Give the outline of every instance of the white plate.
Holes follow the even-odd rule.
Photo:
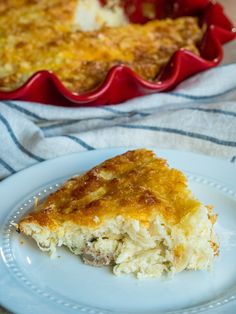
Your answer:
[[[236,167],[226,162],[194,154],[174,151],[157,150],[158,155],[167,158],[171,166],[181,169],[188,175],[191,189],[205,204],[213,204],[219,216],[218,222],[216,227],[221,241],[220,256],[216,259],[212,272],[201,271],[185,272],[177,275],[172,279],[150,279],[141,281],[131,276],[115,277],[108,268],[97,268],[88,266],[81,263],[80,258],[70,253],[65,249],[60,249],[59,253],[60,257],[52,260],[44,253],[38,250],[34,242],[16,233],[10,222],[16,221],[31,208],[35,197],[43,198],[54,189],[67,177],[86,170],[108,158],[123,152],[128,148],[116,148],[75,154],[44,162],[21,172],[4,181],[0,185],[0,285],[0,303],[12,311],[18,313],[30,314],[53,313],[92,313],[96,314],[113,313],[196,313],[202,311],[209,311],[214,308],[214,313],[222,313],[222,305],[225,313],[236,313],[236,246]]]

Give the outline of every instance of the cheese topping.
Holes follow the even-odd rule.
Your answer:
[[[156,81],[160,72],[176,51],[182,48],[199,55],[197,45],[203,34],[196,18],[190,17],[185,17],[174,20],[170,19],[152,21],[144,25],[128,24],[123,12],[118,5],[112,6],[113,1],[104,7],[94,0],[81,0],[78,4],[78,0],[42,0],[38,1],[22,0],[9,0],[0,3],[0,90],[11,91],[23,85],[36,71],[47,70],[54,72],[69,90],[80,93],[90,91],[101,85],[111,68],[117,65],[126,65],[136,72],[141,78],[151,81]]]

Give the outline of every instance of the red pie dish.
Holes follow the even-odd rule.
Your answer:
[[[151,7],[154,15],[151,19],[178,18],[184,16],[190,16],[197,17],[200,26],[204,26],[204,34],[202,39],[198,45],[199,55],[182,48],[174,53],[168,63],[161,70],[157,78],[153,81],[147,80],[142,77],[135,71],[125,64],[114,65],[108,72],[102,83],[97,87],[88,91],[76,93],[71,91],[53,72],[45,70],[37,72],[33,75],[21,86],[14,90],[6,91],[0,91],[0,100],[22,100],[70,107],[91,106],[95,106],[111,104],[116,104],[132,98],[153,93],[171,90],[178,84],[187,78],[195,74],[216,66],[220,63],[223,57],[223,50],[222,45],[227,42],[236,38],[236,31],[229,19],[225,16],[222,6],[207,0],[173,0],[169,1],[165,0],[126,0],[124,3],[124,10],[131,23],[136,23],[143,24],[151,20],[143,12],[144,5]]]

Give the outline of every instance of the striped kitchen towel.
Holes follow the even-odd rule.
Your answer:
[[[134,99],[119,105],[109,106],[75,108],[71,109],[17,101],[0,101],[0,178],[2,179],[20,170],[47,159],[75,152],[107,147],[124,146],[135,146],[165,148],[201,153],[227,159],[236,165],[236,64],[219,67],[197,75],[180,84],[175,90],[169,93],[161,93]]]

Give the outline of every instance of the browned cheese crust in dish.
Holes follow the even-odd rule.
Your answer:
[[[104,80],[108,72],[113,66],[123,64],[128,66],[144,79],[150,81],[157,80],[160,71],[169,61],[174,52],[182,48],[199,55],[197,44],[201,40],[203,33],[202,29],[198,26],[198,20],[193,17],[184,17],[176,19],[154,20],[144,25],[130,24],[124,20],[117,27],[103,26],[99,29],[91,31],[82,31],[80,26],[83,21],[80,12],[83,8],[79,6],[78,0],[34,0],[8,0],[0,2],[0,91],[11,91],[23,85],[31,75],[40,70],[49,70],[54,72],[61,80],[68,89],[74,92],[86,92],[98,87]],[[91,0],[92,4],[99,0]]]
[[[112,265],[115,275],[134,273],[138,278],[149,277],[159,277],[163,274],[168,273],[172,274],[186,270],[210,269],[215,255],[218,255],[218,247],[213,228],[216,218],[211,207],[202,205],[200,201],[196,199],[188,188],[186,178],[183,173],[175,169],[170,168],[165,160],[157,158],[153,152],[145,149],[138,149],[113,158],[102,163],[84,174],[70,179],[57,191],[53,193],[41,204],[18,223],[18,230],[35,239],[40,249],[54,255],[58,246],[66,246],[75,254],[80,255],[85,263],[96,266]]]

